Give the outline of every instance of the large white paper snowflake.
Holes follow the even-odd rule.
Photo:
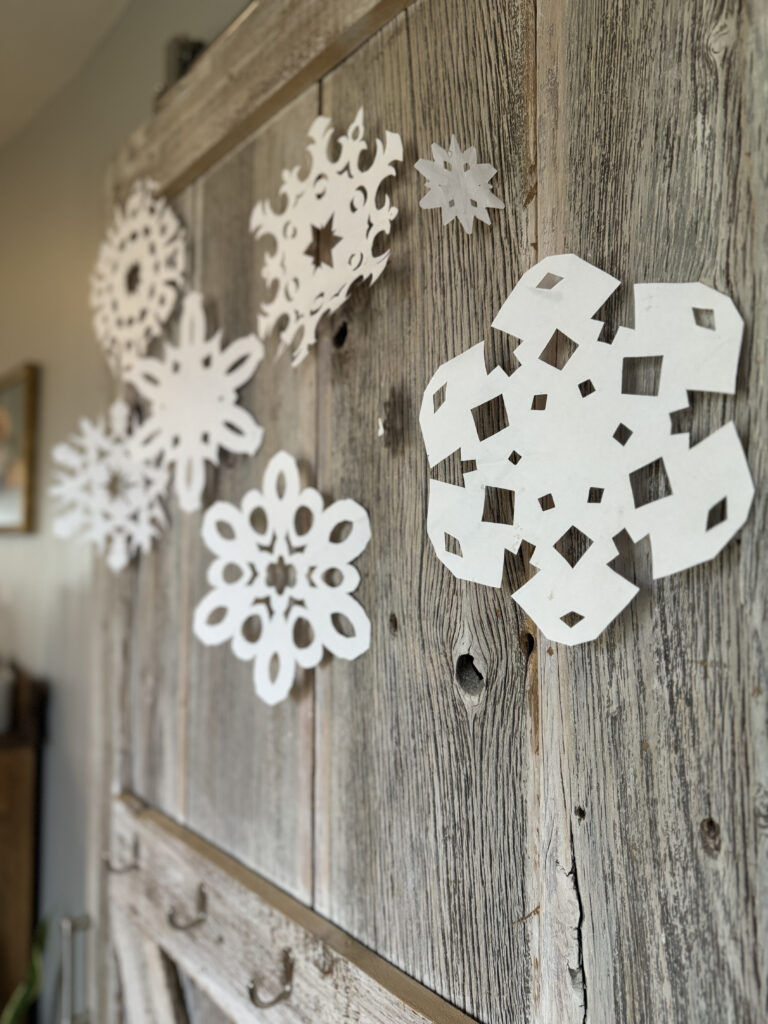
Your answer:
[[[123,208],[117,208],[105,240],[101,244],[91,282],[90,300],[94,315],[93,322],[95,332],[113,371],[119,375],[145,352],[152,341],[160,336],[175,307],[179,294],[184,288],[187,254],[185,229],[168,203],[156,193],[157,186],[150,179],[141,179],[134,183]]]
[[[284,172],[280,193],[286,200],[285,209],[277,213],[269,202],[259,201],[251,213],[250,228],[257,238],[272,236],[276,247],[264,260],[262,274],[267,284],[276,286],[273,298],[264,305],[257,325],[260,336],[265,337],[286,318],[279,331],[279,351],[293,347],[292,365],[300,364],[315,343],[317,326],[322,317],[337,310],[346,300],[353,284],[360,279],[376,282],[389,260],[389,250],[376,256],[372,250],[379,234],[390,234],[391,225],[398,212],[387,197],[377,206],[376,195],[384,179],[395,174],[392,162],[402,160],[402,142],[399,135],[386,131],[384,145],[377,139],[374,157],[368,169],[360,170],[360,157],[368,148],[364,139],[363,112],[361,108],[347,133],[338,139],[339,156],[334,162],[328,153],[334,130],[328,117],[317,117],[309,129],[311,166],[307,178],[299,178],[299,166]]]
[[[150,415],[137,430],[133,442],[138,455],[145,459],[161,458],[174,469],[174,485],[181,511],[192,512],[201,508],[207,463],[218,464],[220,450],[253,456],[262,444],[263,429],[239,402],[238,390],[253,376],[263,357],[264,345],[252,334],[223,346],[221,329],[208,339],[202,294],[193,292],[185,296],[179,328],[179,344],[166,343],[161,358],[145,357],[137,361],[125,377],[150,404]]]
[[[94,543],[113,571],[122,571],[137,552],[147,553],[167,523],[163,500],[168,484],[168,469],[157,463],[142,461],[133,456],[130,440],[132,423],[129,406],[121,399],[111,405],[106,418],[102,417],[95,422],[82,418],[79,432],[53,448],[52,456],[57,467],[50,493],[59,508],[53,522],[54,535],[64,538],[75,538]]]
[[[365,549],[371,536],[368,513],[354,500],[339,500],[324,508],[323,497],[312,487],[302,489],[295,459],[284,451],[271,458],[265,470],[261,491],[254,489],[244,495],[240,507],[219,500],[204,513],[202,539],[215,556],[206,576],[211,588],[195,609],[193,628],[198,639],[207,646],[230,642],[233,654],[242,661],[253,661],[255,693],[270,706],[286,698],[293,684],[297,666],[307,669],[317,666],[325,650],[338,657],[351,660],[362,654],[370,646],[370,623],[364,608],[352,597],[361,577],[351,562]]]
[[[427,181],[427,191],[420,201],[420,207],[424,209],[440,208],[442,212],[442,222],[445,226],[457,217],[467,233],[471,233],[476,219],[490,225],[489,208],[504,209],[504,202],[493,193],[490,179],[497,173],[495,168],[489,163],[478,164],[475,147],[463,151],[453,134],[448,152],[437,144],[432,145],[433,160],[421,159],[414,166]]]
[[[624,529],[633,541],[650,538],[655,579],[713,558],[746,522],[755,489],[735,426],[731,421],[691,448],[689,434],[672,433],[671,413],[689,406],[688,390],[734,393],[743,322],[731,299],[702,284],[642,284],[634,287],[635,329],[620,327],[612,339],[601,338],[602,322],[592,318],[620,283],[614,278],[573,255],[550,256],[525,274],[500,309],[493,326],[522,341],[514,352],[521,366],[509,375],[499,365],[487,372],[482,342],[442,365],[426,389],[419,419],[431,468],[453,455],[462,461],[463,487],[433,479],[430,484],[427,531],[438,557],[457,577],[492,586],[501,586],[505,550],[516,552],[524,539],[536,547],[530,561],[537,571],[513,596],[549,639],[571,645],[594,639],[631,600],[638,589],[609,566],[618,553],[614,538]]]

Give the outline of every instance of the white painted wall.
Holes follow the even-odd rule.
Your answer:
[[[111,392],[109,376],[90,327],[87,278],[108,219],[104,182],[108,162],[132,129],[150,116],[153,96],[164,75],[164,45],[173,35],[186,34],[209,41],[222,31],[245,6],[244,0],[133,0],[80,72],[26,128],[0,151],[0,373],[23,361],[38,362],[42,371],[40,412],[37,533],[26,537],[0,537],[0,653],[14,657],[29,670],[49,681],[51,689],[48,736],[44,754],[40,913],[52,919],[86,909],[86,855],[89,821],[89,765],[97,724],[90,722],[90,674],[89,653],[91,556],[86,549],[56,540],[51,534],[51,509],[45,493],[50,479],[50,446],[74,428],[80,415],[94,416],[107,404]],[[55,1024],[58,933],[55,927],[46,960],[45,989],[40,1018],[43,1024]]]

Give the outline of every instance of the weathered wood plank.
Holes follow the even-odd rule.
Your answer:
[[[162,949],[233,1021],[267,1020],[287,1024],[336,1024],[357,1019],[368,1024],[470,1024],[469,1019],[331,924],[218,849],[159,813],[128,797],[115,803],[114,818],[117,840],[129,845],[137,836],[141,852],[141,870],[110,878],[113,905],[129,924]],[[249,981],[258,976],[262,998],[269,998],[283,988],[283,950],[288,950],[293,960],[292,992],[288,999],[261,1013],[252,1006],[248,992]],[[206,888],[206,919],[188,930],[174,929],[167,918],[170,906],[176,906],[181,917],[195,910],[195,896],[201,884]]]
[[[112,917],[112,929],[115,953],[120,978],[121,1016],[124,1024],[186,1024],[186,1016],[174,970],[158,945],[133,925],[128,915],[115,908]]]
[[[766,1019],[766,963],[765,859],[766,561],[760,545],[766,529],[766,493],[758,484],[755,507],[740,538],[713,562],[662,581],[652,582],[647,543],[621,563],[642,587],[642,594],[599,641],[579,649],[551,648],[542,636],[539,654],[541,696],[543,893],[542,992],[537,1020],[578,1020],[751,1022]],[[766,18],[757,5],[735,2],[721,5],[576,3],[560,0],[540,7],[538,21],[539,253],[576,252],[623,280],[622,294],[606,309],[609,327],[632,322],[631,286],[634,282],[702,280],[732,295],[747,323],[736,399],[694,397],[694,440],[734,417],[758,483],[766,474],[766,326],[755,315],[766,294]]]
[[[534,139],[533,4],[417,3],[322,82],[323,111],[342,130],[363,105],[368,139],[382,136],[385,128],[402,132],[406,157],[391,191],[400,213],[393,229],[390,265],[372,289],[362,285],[318,346],[318,484],[330,498],[353,497],[370,510],[373,534],[369,549],[357,560],[363,579],[358,593],[372,620],[371,652],[351,664],[332,659],[317,671],[316,908],[408,972],[483,1021],[506,1022],[525,1019],[532,973],[529,936],[537,931],[535,904],[528,902],[526,794],[532,759],[523,618],[509,598],[509,579],[499,592],[458,582],[437,561],[425,537],[428,470],[417,419],[423,388],[440,363],[491,334],[490,322],[518,273],[535,260],[527,234]],[[442,229],[439,214],[417,208],[424,185],[412,166],[419,156],[429,156],[432,141],[448,144],[452,132],[499,168],[497,189],[507,204],[488,229],[480,224],[469,238],[457,223]],[[484,679],[456,681],[457,661],[468,654]],[[342,320],[348,327],[343,347],[335,347],[330,338]],[[510,563],[515,587],[523,581],[522,561]],[[384,438],[377,437],[377,418],[384,421]]]
[[[121,195],[135,178],[149,173],[170,195],[182,189],[347,56],[413,0],[282,0],[260,3],[256,0],[231,27],[202,54],[188,73],[163,98],[155,118],[135,132],[111,166],[112,194]]]
[[[314,697],[311,674],[307,675],[288,700],[270,709],[254,695],[252,665],[236,661],[227,645],[209,650],[199,643],[188,628],[182,639],[188,678],[186,774],[186,820],[195,829],[289,891],[310,902],[312,882],[312,802]],[[201,179],[202,215],[196,243],[200,254],[203,291],[210,306],[210,323],[218,322],[230,340],[252,332],[265,290],[260,274],[261,245],[258,249],[248,231],[250,209],[257,197],[277,195],[283,167],[302,162],[307,130],[318,109],[318,90],[313,86],[256,134],[255,138]],[[260,486],[267,460],[282,447],[292,452],[303,466],[315,466],[315,365],[312,359],[293,371],[287,358],[274,361],[274,345],[269,345],[263,362],[241,399],[266,430],[263,446],[255,459],[225,459],[206,492],[206,505],[219,498],[239,503],[247,489]],[[211,557],[200,541],[200,514],[189,518],[195,542],[189,553],[189,600],[192,610],[206,590],[205,573]]]
[[[198,546],[198,536],[189,517],[179,509],[175,495],[171,492],[166,501],[168,527],[147,555],[140,558],[127,571],[133,578],[130,649],[125,665],[129,698],[124,708],[130,720],[130,778],[132,791],[150,803],[177,817],[183,815],[184,708],[187,685],[187,667],[184,659],[190,628],[190,552]],[[190,260],[189,281],[192,288],[200,286],[200,263],[199,184],[194,184],[173,203],[188,230]],[[170,331],[172,342],[176,340],[179,318],[177,309]],[[158,354],[163,346],[158,342],[152,351]]]

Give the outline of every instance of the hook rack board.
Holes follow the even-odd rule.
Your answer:
[[[132,862],[135,849],[139,849],[136,869],[112,874],[109,882],[118,960],[122,954],[121,937],[133,928],[168,955],[234,1022],[262,1019],[251,1004],[249,985],[256,975],[264,993],[278,994],[284,986],[284,953],[288,949],[294,963],[290,998],[269,1008],[268,1020],[281,1024],[337,1024],[342,1020],[364,1020],[369,1024],[429,1024],[470,1024],[472,1020],[377,956],[341,930],[201,838],[127,794],[113,802],[112,860]],[[194,919],[198,913],[200,885],[205,887],[205,911],[198,924],[183,928],[169,920],[171,908]],[[130,956],[131,944],[126,940],[126,956]]]

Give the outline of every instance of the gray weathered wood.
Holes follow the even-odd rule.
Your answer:
[[[523,617],[509,598],[509,579],[500,591],[458,582],[440,565],[425,538],[428,469],[417,417],[425,382],[443,361],[491,334],[490,321],[518,273],[536,259],[528,239],[534,111],[533,4],[457,3],[417,3],[322,82],[323,111],[342,129],[363,105],[368,140],[390,129],[402,132],[406,156],[390,192],[400,213],[394,225],[389,266],[373,288],[362,285],[327,333],[345,321],[348,337],[340,349],[327,336],[318,346],[318,485],[331,498],[354,497],[370,511],[373,534],[369,549],[357,560],[363,579],[358,593],[372,620],[371,651],[351,664],[331,659],[317,671],[316,902],[318,909],[409,973],[485,1022],[524,1020],[531,981],[529,935],[538,927],[526,887],[527,789],[532,760]],[[412,166],[437,141],[447,146],[452,132],[499,168],[497,189],[507,204],[488,229],[479,224],[469,238],[457,222],[444,229],[438,213],[417,208],[424,184]],[[468,653],[485,680],[476,694],[455,681],[457,659]],[[511,580],[523,583],[523,560],[510,562]],[[384,438],[376,436],[379,416],[384,422]],[[452,467],[437,470],[444,480]]]
[[[271,709],[254,696],[252,665],[234,659],[228,645],[206,649],[194,637],[189,626],[181,639],[188,680],[185,818],[189,825],[301,899],[311,901],[312,871],[313,684],[310,674],[283,704]],[[249,211],[257,198],[277,195],[283,167],[303,161],[307,129],[317,113],[318,89],[313,86],[255,135],[254,139],[200,180],[202,210],[195,242],[199,255],[202,285],[212,323],[219,322],[229,340],[252,332],[265,287],[260,277],[262,247],[257,248],[248,230]],[[224,457],[221,468],[211,476],[205,504],[219,498],[239,503],[248,489],[259,486],[268,459],[282,447],[291,452],[306,471],[315,463],[315,362],[310,359],[295,371],[287,358],[274,362],[274,346],[268,346],[263,365],[243,393],[242,401],[266,429],[263,446],[254,459]],[[205,572],[212,557],[199,540],[200,514],[188,518],[196,541],[189,554],[189,602],[192,609],[206,591]]]
[[[468,1018],[301,904],[218,849],[131,797],[114,803],[115,840],[129,846],[138,837],[142,862],[139,871],[110,877],[111,893],[117,921],[124,921],[163,950],[228,1017],[235,1021],[269,1021],[278,1024],[338,1024],[341,1020],[378,1024],[471,1024]],[[249,981],[257,976],[261,997],[268,999],[283,987],[283,950],[289,950],[294,962],[291,994],[288,999],[263,1012],[253,1008],[248,991]],[[181,919],[196,912],[196,894],[201,884],[205,887],[207,912],[203,921],[188,929],[173,928],[167,916],[172,905]]]
[[[574,251],[623,280],[621,295],[607,307],[608,327],[631,322],[633,282],[702,280],[732,295],[747,323],[736,399],[693,397],[695,438],[735,417],[758,487],[753,513],[740,538],[711,563],[665,580],[652,582],[647,542],[621,564],[643,588],[640,596],[600,640],[579,649],[552,648],[542,636],[539,653],[542,754],[543,945],[540,1020],[758,1022],[766,1013],[765,802],[766,566],[763,539],[766,528],[766,426],[765,318],[758,315],[766,294],[766,15],[759,5],[735,2],[721,5],[576,3],[563,0],[540,6],[537,27],[538,79],[539,253]]]
[[[135,178],[150,174],[168,194],[179,191],[279,111],[343,59],[413,0],[273,0],[266,4],[255,0],[235,23],[200,56],[188,73],[162,98],[156,117],[133,134],[111,166],[111,189],[115,195],[123,195]]]

